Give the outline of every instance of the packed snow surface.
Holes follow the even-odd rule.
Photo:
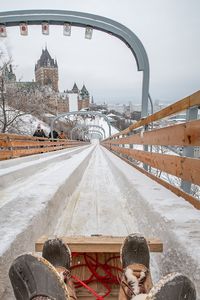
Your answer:
[[[85,235],[98,234],[118,236],[125,236],[130,233],[139,232],[150,238],[160,238],[164,244],[164,253],[151,254],[151,267],[154,281],[158,280],[161,276],[173,271],[181,272],[188,276],[195,284],[200,296],[200,212],[187,202],[133,168],[101,146],[92,144],[91,146],[75,149],[58,151],[53,154],[43,155],[41,154],[26,158],[4,162],[0,164],[1,170],[0,176],[5,179],[1,187],[0,232],[1,236],[0,253],[1,257],[0,262],[5,274],[0,274],[0,293],[4,293],[3,300],[14,299],[9,290],[5,264],[9,265],[15,256],[23,252],[33,250],[35,241],[41,234],[54,235]],[[5,182],[10,178],[14,181],[6,187]],[[20,174],[19,178],[15,174]]]

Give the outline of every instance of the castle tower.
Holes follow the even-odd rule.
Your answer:
[[[76,83],[74,83],[74,85],[71,91],[73,93],[79,94],[79,90]]]
[[[87,108],[89,107],[90,97],[89,93],[84,84],[80,92],[81,102],[81,107],[82,109]]]
[[[58,90],[58,68],[57,61],[51,58],[51,57],[46,47],[45,50],[42,50],[42,53],[39,60],[37,62],[35,66],[35,76],[36,82],[37,82],[43,86],[47,85],[51,85],[53,90],[57,92]]]
[[[83,85],[83,86],[80,93],[81,99],[88,99],[89,97],[89,93],[84,84]]]

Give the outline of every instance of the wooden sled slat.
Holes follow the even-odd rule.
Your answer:
[[[119,253],[120,251],[121,246],[125,238],[125,237],[102,236],[68,236],[70,237],[62,236],[64,237],[60,237],[63,241],[65,243],[69,246],[72,252],[83,253],[83,252],[92,253]],[[149,246],[151,252],[163,252],[163,244],[159,239],[151,238],[147,238],[147,239]],[[38,252],[42,252],[44,242],[49,239],[56,238],[56,236],[51,237],[43,236],[36,241],[35,246],[35,251]]]

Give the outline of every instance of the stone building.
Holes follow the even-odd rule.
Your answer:
[[[3,70],[3,76],[5,80],[5,83],[15,83],[16,81],[16,76],[13,71],[12,66],[10,63],[9,67],[7,64]]]
[[[80,91],[75,82],[74,85],[72,89],[71,90],[67,90],[66,92],[69,103],[69,111],[73,111],[78,110],[85,109],[89,108],[90,98],[89,92],[88,91],[85,86],[84,84]]]
[[[82,88],[80,91],[79,107],[79,111],[80,109],[84,109],[89,108],[90,100],[90,96],[88,91],[85,86],[84,84]]]
[[[60,93],[58,89],[58,66],[57,61],[50,56],[49,52],[46,47],[42,51],[42,53],[39,59],[35,65],[35,81],[27,82],[16,81],[16,77],[12,69],[11,65],[5,68],[4,73],[6,84],[10,86],[14,84],[18,90],[19,89],[27,94],[35,95],[35,99],[43,99],[39,101],[44,106],[44,110],[48,113],[54,114],[56,115],[61,113],[73,111],[77,111],[83,109],[88,109],[90,104],[90,95],[84,83],[80,90],[75,82],[73,88]]]
[[[36,82],[40,84],[41,86],[45,86],[47,85],[51,86],[54,91],[57,92],[58,92],[58,68],[57,61],[52,58],[49,53],[46,46],[45,50],[42,50],[42,53],[39,60],[37,62],[35,66],[35,78]]]

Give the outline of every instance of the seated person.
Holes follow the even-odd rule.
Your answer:
[[[70,276],[71,258],[71,253],[69,247],[64,244],[61,239],[53,239],[45,242],[43,249],[42,257],[29,254],[22,255],[15,259],[10,268],[9,274],[15,296],[17,300],[24,300],[28,299],[37,300],[60,300],[69,299],[67,300],[77,299]],[[192,282],[185,276],[179,273],[172,273],[162,278],[158,283],[153,286],[149,266],[149,260],[150,258],[148,245],[144,237],[137,234],[130,234],[125,240],[122,246],[120,255],[123,269],[123,273],[120,285],[119,300],[196,300],[196,295],[195,288]]]
[[[60,139],[66,139],[66,137],[63,131],[61,131],[58,137]]]
[[[53,139],[58,139],[58,132],[55,130],[53,130]],[[52,138],[51,133],[51,132],[50,130],[49,137],[50,138]]]
[[[35,137],[46,137],[46,136],[43,129],[41,128],[40,123],[37,127],[37,128],[33,135]]]

